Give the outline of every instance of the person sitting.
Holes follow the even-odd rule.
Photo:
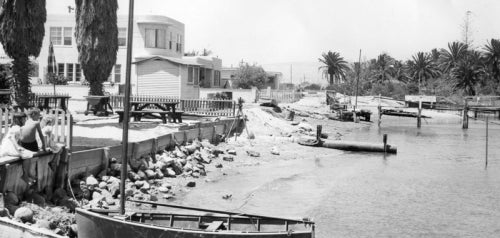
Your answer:
[[[45,151],[45,140],[42,133],[40,125],[40,110],[36,108],[28,110],[27,114],[28,118],[24,125],[21,129],[20,145],[25,148],[31,151],[35,152],[39,152],[39,147],[36,138],[37,133],[42,144],[42,150]]]
[[[9,129],[8,133],[3,137],[0,147],[0,156],[10,156],[21,157],[23,160],[22,168],[23,166],[23,173],[22,178],[28,185],[32,185],[36,180],[30,177],[29,176],[29,172],[31,163],[28,159],[33,157],[34,153],[24,148],[18,144],[21,136],[21,127],[24,123],[25,114],[21,112],[22,113],[16,113],[13,117],[12,125]]]

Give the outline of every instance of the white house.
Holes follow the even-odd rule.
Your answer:
[[[184,24],[169,17],[157,15],[140,15],[134,17],[133,39],[131,76],[132,94],[144,94],[160,96],[167,96],[185,98],[199,98],[199,81],[210,80],[210,84],[215,84],[220,81],[221,60],[217,58],[197,57],[183,57],[185,37]],[[47,71],[47,60],[49,43],[53,43],[55,56],[58,67],[58,73],[65,76],[71,84],[80,84],[85,80],[78,59],[78,52],[74,36],[75,24],[75,17],[74,13],[59,15],[48,15],[45,27],[45,36],[40,54],[37,60],[39,64],[39,77],[44,79]],[[118,16],[117,24],[119,29],[118,38],[119,48],[116,63],[108,79],[108,83],[125,84],[125,75],[128,16]]]

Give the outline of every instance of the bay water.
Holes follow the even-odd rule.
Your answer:
[[[324,238],[331,237],[500,237],[500,126],[496,120],[489,127],[489,165],[485,170],[485,123],[481,121],[471,121],[468,129],[463,131],[459,120],[428,119],[423,121],[421,129],[416,129],[416,118],[384,117],[380,128],[375,122],[361,129],[357,129],[344,136],[342,140],[381,142],[383,133],[388,135],[388,143],[398,147],[397,155],[385,155],[378,153],[353,153],[321,148],[310,150],[308,155],[301,159],[281,160],[256,166],[238,168],[238,173],[226,176],[216,183],[208,183],[190,192],[182,202],[186,205],[286,217],[312,217],[316,223],[316,237]],[[336,131],[325,120],[323,130],[331,135]],[[219,197],[226,193],[232,194],[234,199],[224,200]],[[305,147],[296,146],[297,153],[301,153]]]

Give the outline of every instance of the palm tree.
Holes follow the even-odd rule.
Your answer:
[[[486,44],[484,48],[484,56],[486,63],[488,66],[492,74],[495,79],[500,80],[500,40],[496,39],[491,39],[491,41]]]
[[[390,72],[390,76],[400,82],[406,83],[407,82],[409,78],[407,73],[406,66],[402,61],[398,60],[394,61],[394,62],[392,70]]]
[[[16,0],[3,0],[0,9],[0,42],[3,46],[6,53],[9,57],[13,59],[12,64],[12,69],[15,80],[12,85],[15,91],[15,99],[18,105],[25,109],[29,104],[30,84],[29,77],[30,62],[29,57],[37,57],[40,53],[41,48],[45,32],[44,24],[46,21],[46,0],[26,0],[22,1]]]
[[[394,59],[385,53],[383,53],[378,56],[374,63],[375,70],[374,73],[375,81],[380,82],[384,82],[388,80],[391,76],[393,74],[394,60]]]
[[[443,72],[448,72],[457,65],[457,64],[460,60],[464,58],[467,53],[468,47],[467,45],[461,42],[451,42],[453,43],[448,43],[448,50],[445,49],[441,49],[438,62],[440,67]]]
[[[88,82],[90,87],[89,95],[104,95],[103,87],[102,83],[106,81],[116,61],[116,56],[118,48],[117,7],[118,8],[117,0],[108,0],[104,1],[90,0],[75,0],[76,20],[75,37],[79,54],[79,60],[85,77]]]
[[[348,64],[344,59],[338,52],[333,52],[329,51],[328,53],[323,53],[321,58],[317,59],[324,64],[323,66],[319,67],[320,71],[322,69],[325,76],[329,76],[329,84],[333,86],[334,82],[339,82],[340,80],[345,78],[346,73],[349,68]]]
[[[481,80],[486,74],[485,67],[481,60],[481,54],[476,51],[470,51],[467,55],[465,59],[459,61],[456,65],[451,71],[451,75],[454,79],[454,85],[455,89],[460,89],[464,90],[465,94],[472,96],[476,95],[475,87]]]
[[[431,78],[439,76],[439,71],[436,64],[434,63],[430,54],[428,53],[419,52],[413,56],[411,62],[408,67],[409,67],[410,77],[418,81],[419,94],[420,94],[422,81],[426,81]]]

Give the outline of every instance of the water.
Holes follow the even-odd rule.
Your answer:
[[[345,136],[344,140],[381,141],[382,134],[389,134],[389,143],[398,145],[398,154],[387,156],[365,153],[341,153],[328,149],[318,149],[305,158],[282,161],[238,169],[241,173],[227,176],[215,184],[207,183],[190,193],[184,203],[195,206],[209,206],[220,209],[242,210],[249,213],[301,217],[313,217],[316,222],[316,237],[500,237],[500,125],[490,125],[489,138],[489,166],[485,171],[485,123],[471,121],[469,130],[462,130],[458,121],[424,120],[421,130],[416,128],[416,120],[385,117],[380,130],[375,124]],[[221,194],[233,193],[233,200],[228,201],[220,199]],[[324,130],[328,132],[332,128],[325,124]]]

